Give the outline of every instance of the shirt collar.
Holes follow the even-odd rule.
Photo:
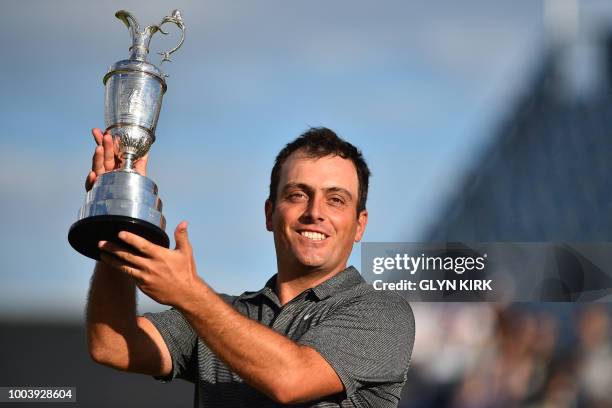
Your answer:
[[[243,299],[250,299],[255,298],[261,295],[265,295],[269,298],[271,294],[276,297],[275,289],[276,283],[276,279],[277,273],[268,280],[263,288],[258,291],[252,292],[244,292],[240,297]]]
[[[350,266],[339,273],[316,286],[307,290],[312,291],[319,300],[322,300],[329,297],[335,293],[348,289],[361,283],[365,282],[357,269],[352,266]],[[240,297],[243,299],[251,299],[261,295],[265,296],[278,302],[278,298],[275,292],[276,281],[277,273],[269,279],[261,290],[254,292],[246,292]]]
[[[351,288],[366,281],[362,277],[357,269],[352,266],[349,266],[344,270],[318,285],[312,288],[312,291],[320,301],[334,294]]]

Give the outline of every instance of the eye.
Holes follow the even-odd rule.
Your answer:
[[[298,191],[297,192],[293,192],[288,195],[288,199],[293,202],[300,202],[305,200],[308,198],[307,195],[302,192]]]
[[[345,200],[340,196],[332,196],[329,198],[329,202],[333,205],[339,206],[345,204]]]

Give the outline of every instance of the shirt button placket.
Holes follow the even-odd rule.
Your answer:
[[[285,307],[281,309],[279,313],[276,317],[272,325],[272,328],[276,329],[285,333],[287,329],[286,324],[287,322],[286,317],[288,314],[291,315],[297,307],[297,303],[289,303]]]

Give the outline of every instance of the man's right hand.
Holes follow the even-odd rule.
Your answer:
[[[98,176],[110,171],[117,169],[121,163],[115,152],[113,139],[109,132],[103,134],[99,128],[93,128],[92,133],[96,143],[96,148],[92,160],[92,168],[86,178],[85,185],[86,191],[89,191],[93,186]],[[146,176],[146,169],[148,154],[134,163],[135,170],[141,175]]]

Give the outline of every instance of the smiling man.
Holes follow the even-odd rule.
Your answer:
[[[285,404],[318,407],[396,407],[405,381],[414,339],[414,318],[409,304],[397,294],[373,290],[347,262],[354,243],[362,238],[368,219],[366,204],[370,172],[359,150],[327,128],[312,128],[288,145],[278,154],[271,176],[269,197],[265,204],[266,228],[273,233],[277,259],[277,271],[261,290],[236,296],[216,294],[197,273],[185,222],[180,223],[175,232],[176,248],[172,250],[157,246],[133,234],[123,232],[118,236],[125,245],[101,242],[102,256],[95,269],[89,296],[87,322],[90,352],[95,361],[122,370],[152,375],[163,381],[181,378],[195,383],[195,407],[269,407]],[[116,167],[111,138],[94,129],[97,146],[87,184],[88,189],[99,175]],[[173,308],[163,312],[136,316],[135,286],[152,298]],[[136,169],[144,174],[146,157]]]

